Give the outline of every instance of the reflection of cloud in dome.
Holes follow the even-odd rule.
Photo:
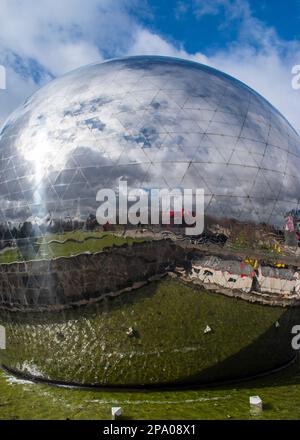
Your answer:
[[[300,193],[298,174],[300,167],[299,138],[284,118],[265,100],[246,86],[222,73],[198,64],[180,60],[157,57],[135,57],[84,67],[53,81],[30,98],[27,103],[13,114],[1,132],[0,138],[2,158],[0,168],[0,189],[3,218],[24,220],[32,215],[45,213],[49,209],[62,213],[66,210],[76,210],[79,202],[82,212],[95,211],[95,195],[101,187],[115,188],[120,177],[126,178],[129,186],[145,188],[158,187],[204,188],[206,196],[206,213],[236,219],[281,223],[284,211],[297,207]]]

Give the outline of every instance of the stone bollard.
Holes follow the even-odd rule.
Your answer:
[[[263,404],[262,399],[258,396],[250,396],[250,400],[249,398],[250,403],[250,407],[253,408],[260,410],[262,410],[263,406]]]
[[[115,420],[119,418],[122,414],[122,408],[120,407],[112,407],[111,409],[112,419]]]
[[[207,324],[206,328],[205,328],[203,333],[205,334],[210,333],[212,332],[212,328],[208,325]]]
[[[1,324],[0,327],[0,349],[4,349],[5,351],[6,347],[6,337],[5,326],[4,328]]]

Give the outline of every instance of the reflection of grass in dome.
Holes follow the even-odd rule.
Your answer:
[[[211,293],[181,284],[173,280],[166,280],[142,288],[133,295],[129,293],[94,307],[55,313],[30,314],[22,316],[22,322],[11,320],[6,324],[10,342],[10,355],[12,362],[15,353],[17,359],[30,359],[42,369],[47,365],[51,369],[56,369],[80,375],[81,361],[85,361],[86,375],[101,374],[100,368],[108,362],[116,366],[111,373],[117,381],[123,366],[124,374],[129,374],[128,361],[133,363],[132,367],[138,376],[146,367],[150,374],[162,374],[162,368],[166,368],[169,374],[181,366],[184,375],[195,363],[208,362],[216,349],[218,357],[222,358],[242,346],[246,346],[280,317],[282,309],[257,305]],[[122,406],[126,417],[134,418],[195,419],[226,419],[228,414],[237,419],[251,418],[249,411],[249,395],[260,395],[267,406],[259,418],[299,418],[300,392],[300,363],[274,375],[244,383],[205,389],[197,389],[192,386],[188,389],[167,391],[159,390],[145,392],[141,390],[131,393],[125,390],[112,391],[108,390],[79,390],[51,387],[39,384],[23,384],[11,378],[12,385],[7,384],[5,373],[0,372],[0,418],[37,418],[110,419],[111,406]],[[203,343],[202,356],[188,357],[194,352],[179,353],[176,362],[166,353],[147,359],[135,355],[132,359],[116,357],[116,351],[142,351],[146,348],[155,351],[167,346],[170,350],[189,343],[196,345]],[[139,333],[139,338],[129,338],[125,332],[132,324]],[[273,330],[278,336],[277,352],[280,352],[281,342],[280,331],[282,327]],[[88,341],[95,347],[95,359],[90,355]],[[204,335],[203,330],[209,323],[214,332]],[[263,358],[267,360],[269,355],[267,343]],[[252,361],[260,360],[261,353],[257,352]],[[56,338],[58,332],[64,333],[64,339]],[[102,344],[107,355],[103,357]]]
[[[3,317],[6,329],[8,350],[0,354],[4,365],[29,371],[26,365],[30,363],[30,369],[36,370],[53,379],[82,383],[127,384],[159,383],[200,379],[204,381],[232,375],[241,376],[268,369],[281,364],[290,357],[290,333],[286,331],[290,323],[290,315],[284,308],[263,306],[213,293],[169,279],[150,284],[134,292],[125,293],[112,299],[108,298],[97,304],[61,312],[21,314],[19,319],[15,313],[8,321]],[[132,326],[136,332],[136,337],[128,337],[126,331]],[[204,330],[208,324],[213,331],[207,335]],[[275,327],[276,320],[280,320],[280,328]]]
[[[70,241],[69,237],[67,241],[59,243],[55,242],[48,242],[41,244],[39,253],[36,259],[43,258],[50,258],[65,257],[72,256],[88,252],[92,254],[102,251],[104,248],[108,248],[114,245],[116,246],[120,246],[126,243],[130,245],[134,242],[141,241],[145,241],[142,239],[124,238],[112,235],[113,234],[106,234],[100,239],[99,237],[91,238],[86,237],[83,242],[78,242]]]
[[[267,256],[280,256],[282,253],[281,246],[283,245],[277,240],[273,240],[273,242],[265,240],[266,241],[256,239],[251,241],[243,232],[239,236],[235,237],[227,242],[226,247],[235,251],[241,251],[245,250],[250,249],[260,252]],[[280,248],[280,251],[277,249]]]
[[[112,246],[120,246],[126,243],[131,246],[134,242],[142,242],[146,240],[146,238],[141,238],[123,237],[107,233],[88,231],[72,231],[62,234],[50,234],[37,239],[37,245],[40,247],[36,257],[33,256],[27,260],[49,259],[63,257],[69,257],[85,253],[96,253]],[[24,261],[24,260],[18,248],[10,248],[3,251],[0,255],[0,264],[5,264]]]
[[[37,242],[40,244],[47,243],[48,243],[54,240],[63,242],[69,239],[77,240],[79,241],[84,240],[89,237],[93,237],[100,238],[104,237],[106,235],[112,235],[114,234],[109,234],[99,231],[88,231],[76,230],[74,231],[69,231],[62,233],[50,233],[46,235],[43,237],[38,238]]]
[[[0,264],[10,263],[13,262],[22,261],[22,258],[17,248],[8,248],[10,249],[5,249],[0,255]]]

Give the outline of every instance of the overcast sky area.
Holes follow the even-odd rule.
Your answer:
[[[83,65],[111,58],[132,55],[150,54],[176,56],[195,60],[226,72],[246,83],[267,98],[294,126],[300,133],[300,90],[294,90],[291,85],[291,68],[300,63],[300,2],[296,0],[277,1],[273,0],[133,0],[0,0],[0,65],[5,66],[7,74],[7,90],[0,90],[0,124],[28,96],[51,79]]]

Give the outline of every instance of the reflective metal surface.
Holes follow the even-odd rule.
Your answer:
[[[8,119],[0,134],[0,194],[2,223],[31,221],[35,230],[42,224],[41,233],[45,231],[45,225],[55,218],[79,217],[84,220],[97,209],[96,194],[101,187],[115,188],[120,177],[126,178],[132,187],[201,188],[205,190],[205,215],[281,226],[286,212],[298,208],[300,189],[298,174],[300,167],[300,146],[299,137],[288,123],[267,101],[243,84],[220,72],[192,62],[162,57],[133,57],[84,67],[55,80],[35,94]]]
[[[295,356],[290,344],[291,326],[297,321],[300,298],[298,234],[300,227],[299,199],[300,195],[300,139],[288,122],[270,103],[245,85],[223,73],[197,63],[165,57],[143,56],[110,61],[81,68],[49,83],[26,101],[8,120],[0,132],[0,309],[0,322],[7,330],[6,348],[0,362],[13,370],[55,381],[112,385],[139,385],[196,381],[214,381],[254,374],[282,365]],[[197,236],[186,236],[184,225],[99,225],[96,220],[97,192],[105,187],[118,191],[119,180],[126,180],[129,188],[205,189],[205,231]],[[159,283],[159,278],[171,273],[178,280]],[[195,283],[210,291],[200,296]],[[243,302],[225,296],[241,297]]]

